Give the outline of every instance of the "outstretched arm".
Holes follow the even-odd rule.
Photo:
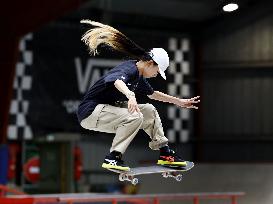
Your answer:
[[[189,99],[182,99],[163,93],[158,91],[154,91],[153,95],[147,96],[151,99],[160,101],[165,102],[171,103],[183,108],[191,108],[198,109],[198,107],[194,105],[200,102],[200,100],[196,100],[201,96],[194,97]]]

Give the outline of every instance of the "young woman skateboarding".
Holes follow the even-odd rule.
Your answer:
[[[160,117],[155,107],[150,104],[138,104],[135,93],[146,95],[151,99],[173,104],[183,108],[192,108],[197,109],[196,104],[200,102],[199,96],[188,99],[182,99],[154,90],[147,80],[147,78],[155,77],[159,74],[166,80],[165,72],[169,65],[169,58],[167,52],[161,48],[156,48],[146,51],[135,43],[122,33],[110,26],[88,20],[82,20],[81,23],[85,23],[93,26],[83,35],[82,39],[88,47],[92,55],[98,54],[98,47],[102,48],[107,46],[113,49],[133,58],[135,60],[128,60],[113,68],[109,72],[103,76],[88,90],[80,104],[77,113],[80,124],[83,128],[91,130],[115,134],[109,154],[106,155],[102,167],[127,171],[131,169],[122,160],[122,156],[140,129],[143,129],[150,137],[149,147],[153,150],[159,150],[159,158],[156,164],[168,166],[185,166],[186,162],[171,149],[168,147],[168,139],[165,137]]]

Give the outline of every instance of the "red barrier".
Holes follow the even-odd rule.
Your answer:
[[[34,199],[32,198],[19,198],[21,199],[17,198],[0,198],[0,203],[3,204],[32,204],[34,203]]]
[[[146,199],[146,202],[156,204],[160,204],[160,201],[164,201],[179,200],[192,200],[194,204],[199,204],[201,200],[212,200],[212,199],[216,200],[225,199],[230,200],[231,204],[237,204],[237,202],[238,198],[245,195],[245,193],[241,192],[231,192],[229,193],[188,193],[182,194],[184,193],[176,194],[157,194],[135,195],[131,196],[121,195],[119,196],[115,195],[111,195],[105,194],[105,196],[101,195],[90,197],[76,197],[78,198],[60,197],[59,200],[60,202],[64,202],[68,204],[86,203],[97,202],[111,202],[112,204],[116,204],[119,202],[129,202],[133,200],[142,200]]]
[[[230,200],[230,204],[237,204],[238,198],[246,194],[242,192],[229,192],[227,193],[188,193],[166,194],[150,194],[128,195],[105,194],[83,193],[68,194],[36,195],[14,196],[10,197],[10,199],[27,198],[31,198],[33,202],[32,204],[48,204],[52,203],[53,204],[60,203],[64,204],[65,203],[69,204],[90,203],[97,202],[95,203],[104,202],[108,202],[113,204],[117,204],[121,202],[125,202],[133,204],[160,204],[161,201],[187,200],[191,200],[195,204],[200,204],[202,200],[219,200],[223,199]],[[18,202],[18,199],[16,204],[22,204],[22,202]],[[25,204],[30,204],[29,202]]]

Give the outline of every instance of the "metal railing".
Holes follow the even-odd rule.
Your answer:
[[[164,201],[187,200],[192,200],[194,204],[199,204],[201,200],[206,200],[217,199],[215,200],[224,199],[229,199],[231,204],[237,204],[238,202],[238,198],[245,195],[245,193],[241,192],[229,192],[227,193],[189,193],[167,194],[154,194],[132,195],[130,196],[122,195],[117,196],[113,195],[103,195],[91,198],[84,197],[80,198],[73,198],[65,197],[58,199],[62,202],[69,204],[85,203],[96,202],[109,202],[113,204],[117,204],[119,202],[123,202],[149,204],[160,204],[160,201]]]
[[[105,194],[95,193],[86,193],[64,194],[38,195],[14,196],[8,198],[33,198],[33,204],[55,204],[62,203],[62,204],[66,203],[67,204],[92,203],[96,202],[97,203],[105,202],[113,204],[117,204],[121,202],[125,202],[129,204],[160,204],[161,201],[180,201],[185,200],[192,201],[193,204],[200,204],[202,200],[229,200],[231,204],[238,204],[238,199],[246,194],[243,192],[224,192],[218,193],[188,193],[166,194],[150,194],[128,195]]]

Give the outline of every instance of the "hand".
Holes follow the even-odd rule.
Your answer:
[[[130,114],[131,112],[131,114],[135,112],[136,110],[139,114],[140,110],[137,103],[136,98],[133,96],[131,96],[128,101],[128,110]]]
[[[200,100],[196,100],[201,97],[199,96],[197,96],[189,99],[179,99],[178,103],[175,105],[177,105],[183,108],[191,108],[198,109],[198,107],[194,105],[200,102]]]

